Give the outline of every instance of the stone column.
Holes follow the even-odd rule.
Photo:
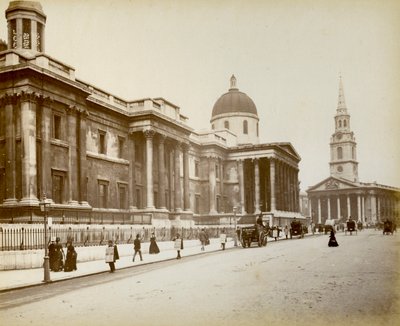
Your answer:
[[[87,177],[86,140],[87,124],[87,120],[88,112],[84,109],[78,109],[78,130],[79,134],[78,147],[79,145],[78,151],[79,155],[78,156],[78,165],[79,199],[79,203],[84,206],[89,206],[87,196]]]
[[[78,204],[77,191],[78,187],[77,168],[77,160],[78,162],[77,153],[77,120],[76,116],[77,108],[74,106],[72,106],[67,109],[68,143],[69,144],[68,161],[68,204]]]
[[[181,143],[177,142],[175,146],[175,158],[174,156],[175,164],[174,182],[175,188],[175,211],[177,212],[181,212],[182,210],[182,195],[180,177],[180,163]]]
[[[210,209],[209,213],[211,214],[215,214],[217,213],[215,205],[216,199],[216,172],[215,159],[213,158],[209,158],[208,163],[209,161],[209,195]]]
[[[350,197],[351,196],[347,195],[347,213],[349,218],[351,215],[351,208]]]
[[[365,196],[362,196],[362,222],[365,223]]]
[[[381,201],[379,196],[375,197],[375,199],[377,204],[376,215],[376,221],[382,221],[380,214],[381,210]]]
[[[51,151],[51,130],[52,108],[53,100],[47,97],[42,100],[41,125],[41,183],[41,189],[40,198],[44,193],[47,199],[52,199],[51,161],[52,154]]]
[[[276,203],[275,184],[275,160],[276,159],[272,158],[270,160],[270,178],[271,186],[271,210],[272,212],[276,210]]]
[[[319,197],[318,198],[318,224],[321,224],[322,223],[321,214],[321,201]]]
[[[158,182],[159,190],[158,188],[159,194],[159,202],[158,204],[160,209],[166,209],[165,194],[165,175],[166,171],[165,166],[165,144],[166,136],[161,134],[160,134],[158,138],[159,139],[158,144],[158,157],[159,155],[158,162]]]
[[[37,191],[37,173],[36,140],[36,117],[37,99],[35,93],[27,93],[23,92],[20,97],[21,105],[21,148],[22,164],[21,168],[22,172],[22,195],[21,204],[38,204]]]
[[[341,217],[341,211],[340,200],[340,196],[337,196],[337,218],[340,219]]]
[[[16,143],[15,120],[15,113],[17,102],[17,98],[14,96],[6,96],[2,99],[2,103],[5,107],[5,175],[5,198],[4,205],[12,205],[17,203],[16,194]]]
[[[357,220],[359,221],[363,220],[361,218],[361,200],[360,195],[357,195],[357,211],[358,217],[357,215]]]
[[[330,200],[331,200],[330,196],[328,196],[327,201],[328,218],[330,221],[331,217],[331,204]]]
[[[183,181],[184,189],[184,210],[186,211],[190,211],[190,199],[189,195],[190,191],[189,186],[189,156],[188,152],[189,148],[187,144],[183,144],[183,162],[184,182]]]
[[[133,134],[129,134],[128,137],[128,147],[129,163],[128,178],[129,204],[129,208],[132,210],[137,209],[136,202],[136,190],[135,161],[136,163],[135,156],[135,145],[134,138]]]
[[[245,202],[244,195],[244,177],[243,164],[243,160],[239,159],[238,161],[237,159],[237,165],[239,180],[240,201],[240,213],[243,214],[245,213],[245,209],[244,200]]]
[[[254,168],[255,184],[255,205],[254,210],[255,208],[255,214],[259,214],[260,212],[260,185],[259,166],[259,159],[255,159],[253,160],[254,164]]]
[[[151,129],[148,129],[143,131],[146,139],[146,202],[147,200],[146,208],[149,209],[154,209],[154,200],[153,177],[153,138],[155,134],[155,131]]]
[[[377,208],[377,201],[376,196],[375,194],[371,194],[370,199],[371,205],[371,216],[370,216],[372,224],[377,222],[377,216],[376,212]]]

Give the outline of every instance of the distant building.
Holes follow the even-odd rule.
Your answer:
[[[298,164],[301,158],[289,142],[263,144],[259,142],[259,120],[255,104],[246,94],[238,90],[235,76],[231,78],[230,90],[217,100],[212,111],[210,131],[195,131],[188,124],[188,119],[181,112],[180,107],[163,98],[145,98],[128,101],[76,78],[75,69],[45,54],[45,29],[46,17],[39,2],[23,1],[11,1],[6,12],[8,27],[8,49],[0,53],[0,215],[2,222],[34,222],[40,220],[39,201],[45,196],[52,203],[50,215],[55,223],[143,223],[143,219],[154,226],[191,226],[201,223],[218,223],[232,217],[235,209],[240,223],[255,222],[255,215],[261,212],[272,221],[300,217],[299,209]]]
[[[331,138],[330,145],[331,154],[330,167],[330,177],[309,188],[307,192],[310,203],[310,214],[314,223],[324,223],[326,219],[338,219],[344,221],[351,217],[356,220],[365,223],[374,224],[385,219],[398,220],[400,216],[400,189],[375,183],[367,183],[359,182],[358,171],[358,165],[356,147],[357,145],[354,134],[351,130],[350,125],[350,119],[345,102],[342,82],[340,78],[339,89],[339,94],[337,112],[334,118],[335,126],[335,131]]]

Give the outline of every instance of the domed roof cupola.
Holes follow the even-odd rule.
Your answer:
[[[234,112],[238,112],[251,113],[257,116],[257,110],[255,105],[253,101],[246,93],[240,92],[236,85],[237,79],[233,74],[230,79],[230,88],[228,92],[224,94],[218,99],[214,105],[212,113],[212,117],[215,117],[216,115]]]
[[[227,129],[236,134],[238,144],[259,144],[259,138],[258,124],[259,120],[256,106],[251,98],[246,94],[237,88],[237,79],[233,74],[230,79],[230,86],[229,91],[221,96],[215,103],[213,108],[211,120],[212,129],[218,130]]]

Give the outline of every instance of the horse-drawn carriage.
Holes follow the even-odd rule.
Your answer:
[[[257,243],[259,247],[268,245],[267,244],[267,237],[269,232],[269,228],[256,224],[257,225],[242,227],[241,229],[241,233],[240,240],[243,248],[250,247],[253,242]]]
[[[383,224],[383,235],[388,234],[394,235],[393,234],[395,227],[394,223],[390,220],[386,220]]]
[[[349,232],[351,236],[354,231],[357,235],[357,231],[356,222],[353,220],[348,220],[346,224],[345,234],[346,236],[348,231]]]
[[[304,236],[305,230],[308,230],[304,228],[301,222],[296,220],[293,220],[290,224],[290,238],[292,239],[293,236],[300,236],[300,238],[303,238]]]

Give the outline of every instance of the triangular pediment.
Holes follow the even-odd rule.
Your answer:
[[[300,156],[292,145],[291,143],[279,143],[278,146],[279,147],[286,152],[295,157],[299,160],[301,159]]]
[[[346,180],[333,177],[329,177],[320,182],[315,185],[308,188],[307,192],[320,191],[335,190],[346,189],[357,188],[358,186],[356,183]]]

